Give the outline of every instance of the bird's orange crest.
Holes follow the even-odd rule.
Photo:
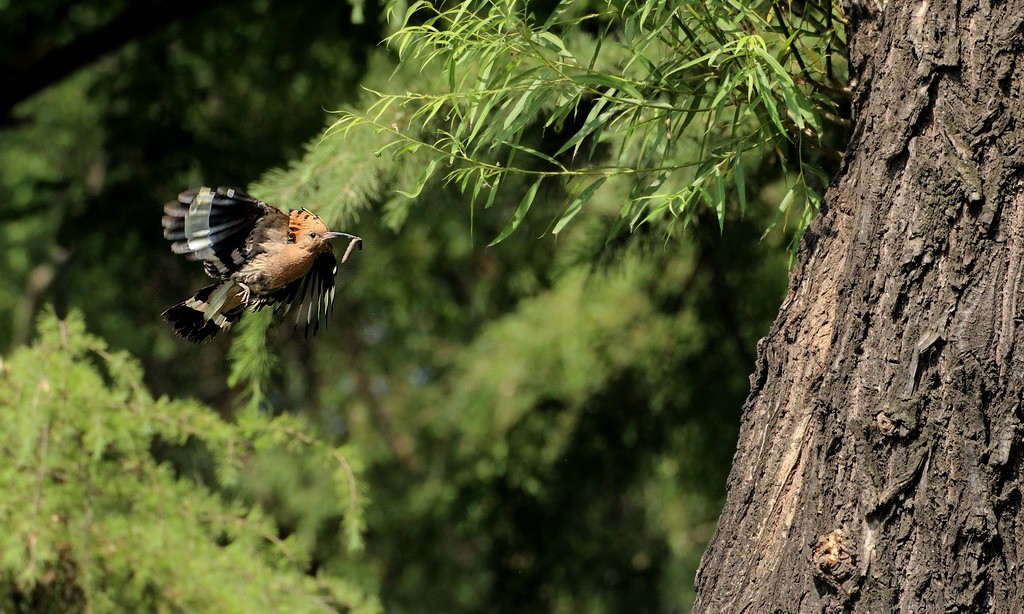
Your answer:
[[[314,231],[320,234],[327,232],[327,227],[319,216],[303,208],[289,211],[289,219],[287,239],[288,243],[295,243],[298,237],[302,232],[310,230]]]

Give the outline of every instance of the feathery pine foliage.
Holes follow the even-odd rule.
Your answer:
[[[426,166],[408,194],[415,198],[435,172],[489,208],[508,173],[524,174],[531,180],[511,219],[494,242],[504,239],[519,226],[535,200],[540,183],[554,179],[565,187],[564,203],[549,229],[556,235],[614,175],[628,175],[632,184],[618,223],[630,226],[664,217],[689,221],[698,205],[710,207],[724,225],[727,207],[747,208],[746,167],[751,156],[772,157],[791,183],[770,226],[801,204],[798,227],[802,231],[814,213],[840,154],[835,149],[848,123],[842,111],[846,77],[842,15],[832,0],[794,4],[765,0],[560,2],[545,16],[535,4],[511,0],[463,0],[447,4],[420,0],[405,10],[405,25],[388,39],[404,65],[414,65],[434,77],[427,86],[396,93],[374,91],[376,99],[366,110],[344,111],[328,133],[347,133],[366,125],[390,137],[377,153],[396,157],[425,152]],[[536,148],[525,135],[541,127],[549,145]]]
[[[0,361],[0,468],[0,526],[0,611],[120,611],[323,612],[343,607],[366,612],[378,610],[376,601],[346,577],[307,574],[310,545],[293,536],[282,539],[273,520],[257,506],[215,493],[199,476],[179,475],[172,466],[154,461],[153,446],[199,444],[212,456],[213,479],[221,488],[234,484],[255,455],[279,448],[309,458],[336,477],[333,492],[345,514],[347,548],[361,549],[362,503],[352,470],[351,450],[325,445],[298,420],[287,417],[269,419],[250,412],[233,425],[195,402],[152,398],[142,384],[140,366],[123,352],[110,351],[104,342],[85,332],[82,316],[74,314],[62,321],[47,312],[41,317],[36,341]]]
[[[322,215],[334,226],[345,227],[360,220],[359,213],[382,202],[383,220],[388,227],[398,230],[406,213],[399,203],[408,203],[408,198],[396,193],[394,186],[415,181],[421,175],[417,165],[426,158],[403,160],[404,164],[397,164],[389,157],[371,154],[385,146],[389,139],[387,134],[366,130],[345,139],[318,139],[308,144],[304,155],[292,161],[287,170],[273,170],[265,174],[251,189],[252,193],[286,208],[306,207]],[[425,88],[429,83],[429,77],[411,63],[396,67],[388,54],[376,52],[368,55],[367,72],[362,84],[374,90],[401,87]],[[364,95],[350,107],[361,108],[372,103],[372,97]]]

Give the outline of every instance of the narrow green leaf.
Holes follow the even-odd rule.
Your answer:
[[[783,199],[780,202],[780,204],[776,212],[766,228],[762,236],[762,241],[776,225],[783,215],[788,212],[796,196],[796,190],[799,184],[795,183],[787,192]]]
[[[512,220],[506,226],[496,239],[491,242],[488,247],[494,246],[502,241],[518,228],[534,201],[539,186],[543,178],[536,180],[520,202],[514,215]]]
[[[410,199],[414,199],[418,197],[426,184],[434,172],[440,160],[438,157],[429,162],[415,187],[414,191],[408,192],[400,190],[396,190],[396,192]]]
[[[737,195],[739,203],[741,215],[745,215],[747,204],[745,186],[745,177],[744,168],[742,160],[742,156],[737,154],[734,165],[734,178],[737,190]]]
[[[426,129],[436,115],[444,106],[445,101],[441,98],[438,98],[429,102],[420,109],[414,114],[414,118]]]
[[[724,225],[726,209],[724,178],[720,168],[715,175],[714,198],[714,204],[720,227],[720,232],[724,232]]]
[[[505,144],[511,148],[528,154],[538,158],[544,160],[560,169],[564,170],[564,167],[555,159],[537,150],[515,142],[509,142]]]
[[[577,195],[566,209],[552,230],[552,234],[558,235],[571,220],[581,211],[582,207],[603,184],[607,180],[607,176],[602,176],[595,180]]]
[[[570,115],[576,113],[581,97],[578,93],[566,98],[559,98],[555,104],[555,108],[544,125],[545,129],[554,125],[557,130],[561,131],[564,125],[565,119]]]
[[[782,66],[771,53],[761,47],[754,47],[754,54],[764,60],[769,66],[777,77],[786,85],[793,86],[792,77]]]
[[[719,111],[721,110],[721,106],[724,102],[725,98],[731,93],[733,87],[732,83],[733,75],[726,75],[719,84],[719,88],[712,102],[711,107]]]
[[[682,135],[691,122],[693,121],[700,111],[698,107],[698,96],[701,96],[699,91],[696,96],[691,101],[691,107],[685,108],[682,121],[678,127],[673,130],[677,136]]]
[[[557,52],[559,56],[569,58],[573,57],[566,47],[561,39],[548,31],[541,31],[536,36],[541,44],[547,48]]]
[[[561,0],[556,6],[546,20],[543,27],[548,28],[558,21],[563,16],[573,3],[572,0]]]
[[[628,80],[610,74],[590,73],[572,76],[572,80],[580,84],[602,86],[621,91],[633,98],[641,100],[645,98],[635,86]]]
[[[490,208],[494,204],[496,196],[499,190],[498,189],[502,179],[504,175],[497,175],[495,179],[493,184],[489,186],[490,191],[486,202],[484,207],[485,209]]]
[[[473,153],[479,152],[482,147],[487,143],[488,139],[476,139],[482,128],[488,126],[492,109],[498,100],[496,97],[487,97],[482,105],[480,104],[474,105],[471,117],[471,123],[472,129],[467,138],[467,142],[474,144],[473,149]]]
[[[793,119],[796,126],[802,130],[804,127],[804,114],[797,100],[800,93],[795,87],[788,87],[783,84],[780,88],[782,92],[784,102],[790,115]]]
[[[758,78],[757,80],[760,87],[756,90],[757,98],[763,105],[770,115],[772,122],[778,130],[778,134],[788,138],[788,134],[782,122],[773,93],[773,88],[769,79],[760,66],[755,66],[755,72]]]
[[[471,204],[476,203],[480,192],[485,183],[486,183],[484,175],[482,172],[467,174],[467,178],[471,175],[475,177],[471,199]]]
[[[509,128],[526,106],[527,102],[534,97],[535,93],[541,84],[541,80],[534,80],[528,90],[518,99],[516,103],[509,112],[504,121],[502,126],[505,130],[509,130]],[[510,131],[515,131],[515,127]]]
[[[601,98],[595,102],[583,124],[579,131],[564,143],[554,155],[559,155],[571,148],[574,148],[573,157],[578,151],[578,147],[582,140],[601,126],[611,114],[602,114],[602,111],[608,102],[608,98]]]
[[[796,88],[794,98],[800,113],[806,121],[819,136],[823,131],[823,127],[817,112],[809,98],[800,90]]]
[[[415,153],[423,144],[415,141],[410,141],[403,144],[394,151],[391,154],[393,158],[397,158],[404,154],[411,153]]]
[[[457,58],[450,57],[448,60],[448,76],[449,92],[456,92],[456,75],[459,62]]]

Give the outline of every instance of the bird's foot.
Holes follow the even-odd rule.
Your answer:
[[[241,289],[240,303],[247,304],[250,299],[251,291],[249,287],[245,284],[240,282],[236,282]]]

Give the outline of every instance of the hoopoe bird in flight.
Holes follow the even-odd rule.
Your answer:
[[[333,305],[337,261],[331,249],[331,239],[343,237],[350,240],[341,262],[346,261],[354,246],[362,247],[362,239],[346,233],[330,231],[319,217],[306,209],[286,211],[234,189],[202,187],[185,191],[164,207],[163,225],[164,237],[172,241],[171,250],[190,259],[203,261],[206,274],[218,281],[199,290],[190,298],[161,313],[177,334],[196,344],[211,339],[220,332],[229,330],[247,308],[255,310],[270,306],[286,311],[298,302],[297,326],[305,319],[305,333],[316,332]]]

